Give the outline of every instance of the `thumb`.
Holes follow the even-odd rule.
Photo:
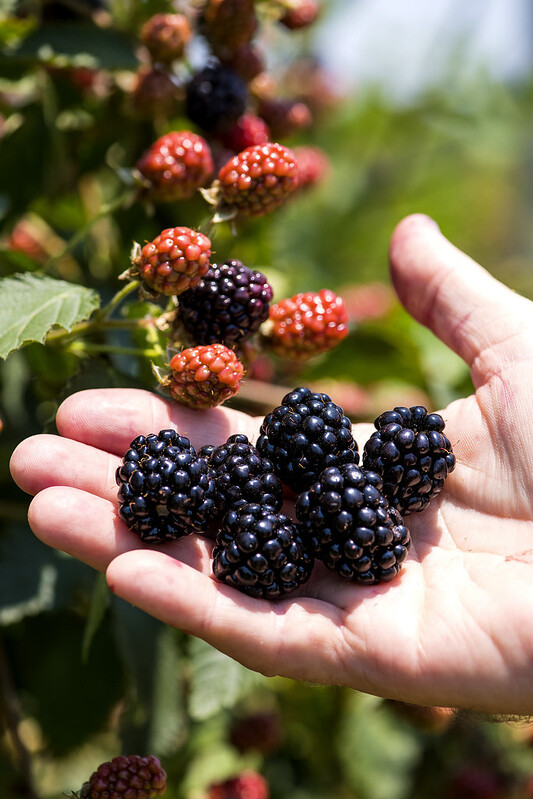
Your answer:
[[[390,246],[390,266],[392,280],[400,301],[414,318],[429,328],[448,346],[464,359],[472,369],[474,382],[481,381],[500,364],[518,361],[524,353],[517,346],[516,336],[526,336],[530,342],[533,323],[533,304],[502,284],[469,257],[451,244],[441,233],[436,223],[428,217],[418,214],[407,217],[398,224],[393,233]],[[528,344],[528,357],[532,357],[532,346]]]

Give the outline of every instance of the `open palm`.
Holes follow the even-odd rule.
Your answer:
[[[311,579],[297,594],[276,602],[253,599],[211,578],[210,540],[193,535],[154,551],[142,545],[117,517],[114,471],[133,437],[173,425],[196,445],[219,443],[237,431],[256,439],[260,420],[222,408],[203,413],[177,407],[148,392],[132,390],[93,390],[71,396],[59,409],[57,423],[61,436],[35,436],[20,444],[10,461],[14,479],[34,497],[28,517],[33,530],[42,540],[106,572],[112,591],[166,622],[201,637],[249,667],[268,675],[279,674],[309,681],[342,684],[363,691],[415,703],[464,707],[494,712],[526,714],[533,713],[533,627],[533,417],[530,408],[533,391],[533,304],[509,290],[449,243],[427,217],[413,216],[400,223],[391,242],[391,270],[397,293],[408,311],[469,363],[476,392],[441,411],[458,461],[441,494],[425,512],[407,517],[414,543],[400,576],[390,584],[367,587],[345,582],[318,563]],[[353,429],[361,447],[370,430],[362,424]]]

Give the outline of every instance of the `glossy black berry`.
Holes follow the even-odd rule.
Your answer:
[[[308,488],[325,468],[344,463],[358,463],[359,457],[357,445],[352,435],[351,422],[344,414],[341,407],[335,404],[327,394],[312,392],[309,388],[299,387],[287,394],[280,405],[266,416],[261,426],[257,447],[261,454],[272,461],[276,473],[282,482],[298,493]]]
[[[404,516],[425,509],[432,498],[442,491],[446,477],[455,468],[455,459],[449,439],[444,434],[444,420],[439,414],[429,413],[423,405],[409,407],[397,407],[380,415],[374,422],[376,429],[365,445],[363,455],[363,467],[381,473],[383,480],[383,492],[391,504]]]
[[[314,561],[312,554],[299,533],[298,526],[283,514],[273,512],[271,508],[256,504],[248,504],[227,513],[217,539],[213,554],[213,574],[218,580],[236,588],[256,598],[277,599],[295,590],[309,579]]]
[[[217,489],[223,504],[223,510],[236,509],[245,504],[254,503],[268,506],[275,511],[280,510],[282,503],[282,485],[279,479],[274,473],[272,463],[260,454],[254,445],[250,443],[246,435],[236,434],[229,437],[225,443],[211,450],[209,457],[209,463],[214,471]]]
[[[390,507],[381,490],[382,478],[374,472],[366,471],[355,464],[344,464],[338,467],[327,468],[310,488],[299,495],[296,502],[296,512],[304,539],[308,542],[317,558],[323,561],[327,567],[349,580],[364,584],[371,584],[390,581],[397,575],[407,555],[410,544],[410,534],[397,510]]]
[[[230,127],[246,110],[247,86],[243,79],[230,68],[215,62],[208,64],[191,78],[186,87],[185,111],[189,119],[205,132],[210,133],[222,132]]]
[[[180,538],[191,532],[206,532],[209,522],[219,514],[220,502],[212,469],[205,458],[199,457],[187,438],[171,430],[162,430],[158,434],[142,435],[133,440],[116,472],[116,482],[119,487],[118,496],[120,517],[132,531],[138,534],[142,541],[149,543],[159,543]]]
[[[180,295],[177,319],[194,345],[221,343],[231,347],[254,334],[268,317],[270,304],[273,294],[272,289],[264,275],[258,271],[250,269],[237,260],[229,260],[220,265],[213,264],[198,285]]]

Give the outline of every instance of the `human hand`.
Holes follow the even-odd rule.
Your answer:
[[[533,634],[530,621],[533,613],[533,427],[529,407],[533,389],[533,304],[506,288],[453,246],[425,216],[413,216],[398,225],[391,242],[391,273],[399,298],[410,313],[460,355],[469,364],[476,393],[441,410],[457,459],[457,467],[427,510],[406,518],[414,541],[401,573],[392,583],[368,587],[347,583],[317,563],[311,580],[294,595],[275,602],[253,599],[211,578],[211,540],[192,535],[153,551],[142,545],[117,517],[114,471],[135,435],[174,426],[197,446],[224,441],[231,433],[242,432],[256,440],[260,420],[224,408],[196,412],[168,403],[152,393],[134,390],[92,390],[70,396],[57,411],[58,436],[36,436],[21,443],[11,458],[12,476],[23,489],[35,496],[29,510],[30,526],[43,541],[106,572],[109,586],[118,595],[165,622],[204,639],[251,669],[313,682],[341,684],[366,692],[417,704],[462,707],[497,713],[533,713]],[[356,424],[354,431],[361,450],[370,428]]]

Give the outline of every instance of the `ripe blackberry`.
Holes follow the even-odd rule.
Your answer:
[[[410,535],[399,513],[389,505],[381,490],[382,480],[380,475],[363,469],[352,463],[325,469],[313,485],[297,497],[296,514],[301,526],[302,534],[310,544],[316,556],[330,569],[350,580],[365,584],[370,584],[389,581],[397,575],[410,547]]]
[[[298,180],[298,167],[295,157],[289,148],[277,143],[268,142],[262,145],[256,145],[247,148],[233,157],[220,169],[216,183],[218,204],[226,210],[232,210],[237,214],[252,216],[259,216],[269,213],[285,202],[290,193],[296,189]]]
[[[110,761],[101,764],[82,787],[79,795],[81,799],[154,799],[163,795],[166,791],[166,773],[157,757],[151,755],[143,757],[137,755],[117,756]]]
[[[208,271],[211,252],[211,241],[206,235],[183,226],[163,230],[153,241],[145,244],[142,248],[138,245],[134,247],[132,258],[132,266],[128,273],[131,277],[136,277],[151,290],[162,294],[175,296],[197,285]]]
[[[231,347],[252,335],[268,317],[273,292],[266,278],[261,272],[250,269],[237,260],[232,259],[221,265],[212,265],[199,283],[193,288],[180,296],[178,311],[178,321],[195,344],[208,344],[218,342]]]
[[[189,198],[210,180],[214,171],[214,164],[212,154],[208,144],[201,136],[186,130],[173,131],[158,138],[137,162],[136,168],[149,184],[147,191],[149,197],[155,201],[170,202]]]
[[[171,395],[180,403],[196,409],[204,409],[216,407],[235,395],[239,390],[244,371],[243,365],[234,352],[222,344],[214,344],[186,348],[172,357],[170,364],[169,388]]]
[[[264,418],[257,443],[259,453],[273,462],[275,474],[297,494],[310,487],[326,467],[359,462],[358,446],[352,435],[351,422],[344,414],[341,407],[335,404],[327,394],[314,392],[305,387],[298,387],[284,396],[281,404]]]
[[[443,418],[438,414],[428,412],[424,405],[409,407],[396,407],[391,411],[384,412],[374,422],[376,430],[365,444],[363,456],[363,466],[381,474],[383,478],[383,492],[391,504],[403,515],[423,510],[434,496],[442,490],[446,477],[455,468],[455,459],[449,439],[442,432],[445,425]]]
[[[280,511],[282,504],[282,484],[274,472],[272,463],[268,458],[262,457],[254,445],[250,443],[246,435],[236,434],[229,437],[225,443],[213,449],[208,458],[209,464],[214,468],[216,485],[223,503],[223,511],[240,508],[245,504],[253,503],[261,505],[268,505],[274,511]]]
[[[328,351],[334,347],[348,335],[348,317],[342,298],[329,289],[323,289],[318,292],[304,292],[283,300],[270,307],[269,320],[262,331],[264,343],[281,357],[297,360],[306,360]]]
[[[185,110],[188,118],[203,130],[209,133],[216,133],[229,129],[246,110],[247,90],[244,80],[230,68],[217,62],[206,66],[192,77],[186,87]]]
[[[171,430],[161,430],[159,434],[141,435],[134,439],[116,472],[120,517],[132,531],[138,534],[143,542],[156,544],[180,538],[192,532],[206,532],[209,523],[219,512],[219,499],[212,469],[204,458],[199,457],[187,438]]]
[[[193,35],[189,21],[183,14],[175,13],[159,13],[154,15],[143,24],[140,33],[141,43],[145,46],[154,62],[165,64],[169,64],[183,55],[185,48]]]
[[[293,591],[309,579],[314,561],[299,532],[297,525],[283,514],[273,512],[269,506],[249,503],[228,512],[224,518],[222,529],[218,534],[213,552],[213,574],[219,580],[257,598],[276,599]]]

